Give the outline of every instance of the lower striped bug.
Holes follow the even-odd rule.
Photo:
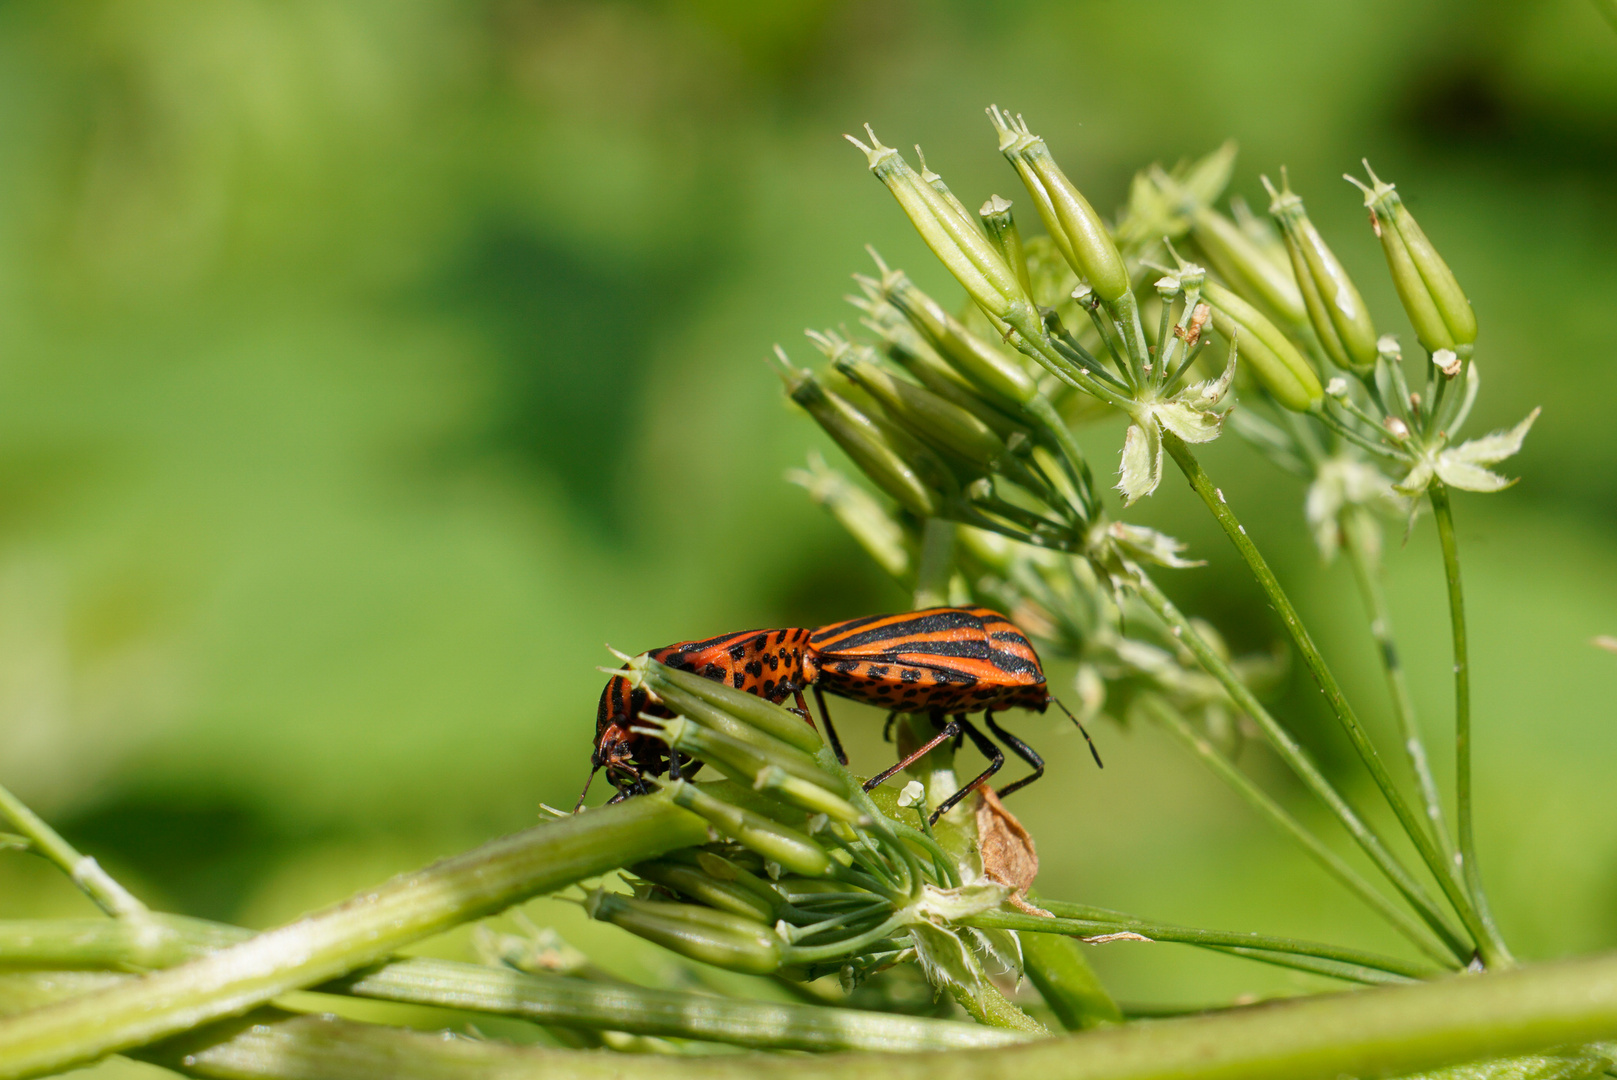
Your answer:
[[[889,709],[884,738],[898,713],[927,713],[938,731],[934,737],[863,785],[868,792],[950,739],[968,738],[989,761],[987,768],[933,810],[933,822],[1004,767],[1005,757],[996,742],[968,720],[969,713],[982,711],[988,731],[1034,771],[997,791],[1002,798],[1042,777],[1046,765],[1039,753],[995,722],[994,714],[1013,706],[1043,713],[1054,700],[1082,731],[1098,766],[1102,761],[1084,726],[1050,694],[1038,657],[1028,639],[1004,615],[984,607],[940,607],[898,614],[870,616],[834,623],[812,631],[800,628],[749,631],[668,646],[649,653],[657,661],[733,685],[779,704],[794,697],[797,711],[812,725],[802,690],[813,689],[827,738],[839,761],[847,762],[824,700],[824,692]],[[633,729],[641,713],[664,717],[671,714],[619,675],[604,688],[598,709],[591,777],[604,768],[617,791],[612,801],[647,791],[647,778],[667,772],[678,778],[682,764],[677,754],[656,738]]]
[[[748,630],[697,641],[682,642],[651,651],[648,655],[662,663],[737,687],[779,704],[794,696],[799,713],[812,724],[802,692],[810,677],[804,674],[804,646],[811,632],[802,628]],[[647,778],[669,772],[677,779],[682,775],[679,755],[655,737],[633,730],[641,713],[670,718],[673,714],[621,676],[613,676],[604,688],[598,706],[592,769],[574,812],[581,808],[596,773],[604,769],[617,792],[612,801],[647,792]],[[700,762],[691,762],[689,774],[700,768]]]

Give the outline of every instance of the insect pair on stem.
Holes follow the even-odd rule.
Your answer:
[[[1046,765],[1031,746],[997,724],[994,713],[1013,706],[1043,713],[1053,701],[1038,656],[1024,634],[1002,614],[984,607],[940,607],[898,614],[860,617],[820,627],[748,631],[668,646],[648,654],[659,662],[724,683],[779,704],[792,697],[805,721],[814,724],[802,692],[812,687],[830,744],[840,761],[847,761],[824,701],[825,692],[890,710],[886,733],[899,713],[928,713],[937,731],[933,737],[866,782],[867,792],[947,741],[968,738],[989,761],[987,768],[934,809],[933,821],[1001,769],[1006,757],[994,737],[1033,771],[999,790],[1002,797],[1040,778]],[[678,779],[685,766],[676,750],[639,722],[642,716],[664,717],[672,715],[644,690],[615,674],[603,691],[598,711],[591,777],[604,768],[617,791],[613,801],[647,791],[647,778],[666,772]],[[969,720],[967,714],[981,710],[992,739]]]

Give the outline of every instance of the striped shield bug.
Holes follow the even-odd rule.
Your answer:
[[[829,742],[839,761],[847,763],[823,697],[825,692],[888,709],[888,732],[898,713],[928,713],[938,731],[933,738],[864,784],[868,792],[949,739],[968,737],[990,762],[984,771],[942,803],[932,814],[934,820],[999,771],[1006,760],[998,745],[968,720],[968,713],[982,711],[989,731],[1034,771],[998,791],[1003,797],[1041,777],[1045,762],[1026,742],[1001,728],[993,714],[1015,706],[1043,713],[1052,701],[1038,657],[1030,642],[1006,616],[985,607],[940,607],[898,614],[866,616],[810,630],[799,628],[753,630],[667,646],[647,654],[662,663],[728,684],[780,704],[790,697],[805,720],[814,723],[801,693],[812,687]],[[647,791],[647,778],[667,773],[679,778],[682,764],[677,753],[653,736],[634,729],[641,713],[665,717],[673,715],[622,676],[611,677],[599,701],[591,775],[604,769],[617,792],[612,801]],[[1089,745],[1098,765],[1101,761],[1091,739]]]
[[[1044,760],[1026,743],[995,722],[994,713],[1014,706],[1044,713],[1052,700],[1038,656],[1026,637],[1006,616],[985,607],[943,607],[858,618],[818,628],[807,639],[815,688],[889,710],[888,728],[899,713],[928,713],[938,734],[865,784],[869,791],[949,739],[967,737],[989,761],[989,767],[934,809],[934,821],[1002,768],[1005,756],[994,742],[967,719],[967,714],[981,710],[988,730],[1034,771],[997,791],[1001,798],[1031,783],[1044,774]],[[1068,712],[1086,739],[1098,766],[1101,758],[1081,723]]]
[[[779,704],[795,696],[798,711],[812,724],[801,692],[810,678],[805,672],[804,648],[811,631],[801,628],[749,630],[696,641],[681,642],[651,651],[650,657],[664,664],[734,686]],[[673,714],[621,676],[613,676],[604,688],[598,707],[590,781],[603,768],[617,792],[612,801],[647,791],[646,778],[670,772],[678,779],[681,765],[676,753],[654,737],[633,730],[641,713],[670,718]],[[589,787],[588,781],[575,809],[581,808]],[[700,766],[699,761],[688,764],[686,776]]]

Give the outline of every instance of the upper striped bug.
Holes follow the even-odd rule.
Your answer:
[[[793,696],[800,714],[813,724],[801,691],[813,688],[828,740],[839,761],[847,762],[824,701],[824,692],[889,709],[887,733],[895,717],[902,712],[928,713],[939,732],[929,741],[863,785],[869,791],[949,739],[967,737],[989,760],[989,767],[933,810],[933,821],[1001,769],[1006,759],[997,745],[966,718],[980,709],[989,730],[1034,771],[997,791],[1003,797],[1042,777],[1045,762],[1030,746],[995,723],[994,713],[1015,706],[1043,713],[1052,701],[1038,656],[1027,638],[1004,615],[984,607],[940,607],[898,614],[869,616],[831,624],[812,631],[800,628],[749,631],[663,647],[648,654],[660,662],[730,684],[779,704]],[[665,717],[669,712],[617,675],[604,688],[598,710],[591,778],[603,767],[618,792],[613,801],[647,790],[646,778],[668,772],[678,778],[682,761],[655,737],[633,729],[642,712]],[[1101,759],[1083,726],[1068,712],[1087,740],[1098,765]]]
[[[682,642],[651,651],[648,655],[659,662],[729,684],[779,704],[795,695],[798,711],[812,724],[801,691],[810,678],[804,671],[804,645],[811,632],[801,627],[731,633],[699,641]],[[593,778],[603,767],[617,792],[612,801],[647,791],[646,778],[668,772],[679,778],[681,763],[677,753],[656,738],[633,729],[641,713],[670,718],[673,714],[621,676],[613,676],[604,687],[598,707],[592,769],[574,812],[581,808]],[[692,762],[690,772],[700,767],[700,762]]]
[[[1098,766],[1102,760],[1083,725],[1050,694],[1038,656],[1026,636],[1005,616],[987,607],[941,607],[896,614],[863,617],[823,626],[808,636],[817,671],[814,687],[889,710],[885,737],[899,712],[928,713],[938,731],[933,738],[864,784],[869,791],[949,739],[966,736],[989,761],[988,768],[941,803],[931,814],[934,821],[1002,768],[1005,756],[996,744],[967,719],[967,714],[981,710],[988,729],[1034,771],[997,791],[1002,798],[1042,777],[1046,763],[1029,745],[996,724],[994,713],[1014,706],[1043,713],[1054,700],[1082,731]]]

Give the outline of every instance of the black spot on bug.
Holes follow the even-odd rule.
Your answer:
[[[778,671],[780,664],[780,658],[773,654],[772,654],[767,657],[771,671]]]
[[[722,668],[718,664],[710,662],[702,668],[700,674],[706,678],[722,681],[724,673]]]
[[[732,660],[738,661],[742,660],[745,655],[746,650],[744,644],[736,644],[730,646],[727,651]]]
[[[771,679],[766,679],[763,684],[762,689],[762,696],[767,698],[772,697],[775,689],[775,681]]]
[[[855,672],[859,666],[858,662],[854,661],[839,661],[834,666],[835,671],[842,674],[850,674]]]
[[[738,689],[742,687],[744,682],[745,677],[743,671],[737,670],[732,675],[732,682],[734,687]]]
[[[745,668],[746,672],[754,677],[759,677],[762,675],[763,667],[762,661],[756,658],[746,663]]]
[[[867,675],[874,679],[880,679],[885,677],[890,669],[888,665],[871,665],[868,669]]]

